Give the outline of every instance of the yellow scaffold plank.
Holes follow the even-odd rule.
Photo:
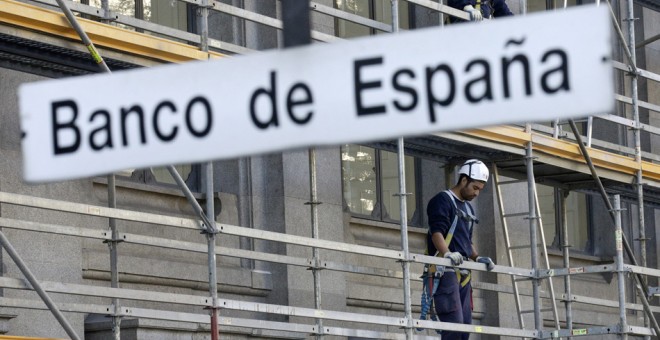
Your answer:
[[[514,126],[497,126],[487,128],[464,131],[463,134],[497,143],[501,143],[518,147],[523,148],[531,141],[535,152],[541,152],[549,155],[576,162],[585,163],[584,158],[578,146],[575,142],[557,139],[541,133],[533,131],[530,133],[525,132],[523,128]],[[587,148],[593,163],[597,168],[601,168],[632,176],[638,171],[640,167],[633,157],[625,156],[593,148]],[[647,179],[655,181],[660,181],[660,165],[645,161],[641,162],[642,176]]]
[[[105,24],[86,19],[78,18],[80,24],[95,45],[163,61],[176,63],[197,60],[206,60],[210,58],[218,58],[224,55],[214,52],[203,52],[193,46]],[[8,24],[79,41],[79,37],[70,26],[63,13],[11,0],[0,0],[0,23]]]
[[[0,340],[62,340],[64,339],[48,338],[34,337],[14,336],[0,335]]]

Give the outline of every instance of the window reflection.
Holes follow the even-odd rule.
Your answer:
[[[358,214],[371,216],[376,202],[376,187],[377,183],[376,174],[376,164],[375,149],[356,145],[345,145],[342,149],[342,162],[343,188],[344,198],[350,211]]]
[[[398,165],[398,157],[396,153],[364,146],[347,144],[341,148],[341,153],[343,184],[343,195],[346,206],[350,212],[358,216],[384,221],[400,221],[401,216],[399,196],[395,195],[399,192]],[[406,191],[411,194],[406,197],[407,209],[407,220],[411,222],[417,209],[415,173],[415,157],[405,156],[405,173]]]
[[[376,0],[335,0],[334,4],[337,9],[366,18],[372,19],[387,24],[391,24],[392,20],[392,7],[390,1]],[[366,26],[341,19],[336,19],[336,35],[342,38],[351,38],[373,34],[384,33],[378,30],[372,29]],[[409,21],[409,3],[406,1],[399,1],[398,5],[399,17],[399,28],[406,29],[410,28]]]
[[[566,214],[568,243],[571,245],[571,250],[575,250],[585,252],[591,251],[590,246],[589,237],[588,199],[587,194],[571,191],[566,198]],[[537,184],[537,193],[539,200],[544,233],[548,246],[558,247],[561,243],[561,221],[557,218],[562,215],[556,203],[561,199],[562,192],[554,187]]]

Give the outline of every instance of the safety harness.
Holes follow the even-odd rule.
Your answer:
[[[420,319],[425,320],[430,309],[431,313],[430,318],[434,321],[438,321],[433,309],[433,295],[436,293],[440,277],[444,274],[445,266],[438,266],[434,264],[425,264],[424,272],[421,277],[423,280],[423,289],[421,299],[421,312]],[[471,211],[471,207],[467,205],[469,212],[465,212],[458,208],[453,195],[449,190],[443,191],[450,199],[456,211],[455,215],[445,240],[448,248],[452,240],[459,218],[464,219],[470,223],[468,227],[468,232],[471,232],[473,226],[478,220]],[[471,278],[471,271],[458,268],[454,268],[458,281],[462,287],[466,286],[469,282]],[[441,256],[437,250],[434,256]],[[439,335],[442,332],[436,329],[436,331]],[[423,329],[417,329],[420,331]]]

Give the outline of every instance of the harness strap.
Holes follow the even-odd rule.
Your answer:
[[[471,271],[468,271],[466,275],[463,276],[460,270],[461,269],[455,268],[455,271],[458,281],[459,282],[461,287],[465,287],[469,282],[471,279]]]
[[[439,285],[439,277],[436,277],[437,267],[435,264],[430,264],[428,268],[422,276],[423,280],[423,290],[421,298],[421,312],[420,319],[425,320],[428,312],[430,312],[431,319],[435,321],[437,317],[434,313],[433,302],[433,297]],[[464,212],[458,208],[452,193],[448,190],[444,191],[449,197],[456,211],[455,215],[445,240],[448,247],[450,245],[458,223],[459,215],[462,219],[466,214],[470,219],[469,231],[471,232],[476,217],[471,213]],[[468,270],[466,275],[462,275],[460,268],[454,268],[458,281],[461,287],[465,287],[469,282],[471,278],[471,272]],[[440,256],[439,251],[433,256]],[[436,329],[437,334],[441,334],[442,333]],[[471,209],[468,204],[468,210],[472,210]],[[481,2],[478,0],[478,4]],[[420,331],[423,329],[417,329]]]
[[[449,190],[444,191],[449,197],[454,207],[456,212],[453,220],[449,230],[445,239],[448,247],[450,245],[457,226],[459,215],[463,217],[465,213],[470,220],[469,229],[470,233],[472,229],[476,218],[473,214],[469,205],[467,205],[467,209],[471,212],[464,212],[460,209],[458,207],[455,201],[454,196]],[[461,273],[459,268],[454,268],[456,274],[461,287],[464,287],[470,281],[471,277],[471,272],[468,271],[468,274],[463,276]],[[436,265],[429,265],[429,274],[434,274],[437,270]],[[440,256],[439,252],[436,252],[435,256]],[[478,0],[478,4],[481,2]]]

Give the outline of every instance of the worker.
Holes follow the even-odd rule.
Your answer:
[[[480,21],[484,19],[491,19],[495,17],[511,16],[513,14],[506,3],[506,0],[448,0],[448,5],[453,8],[469,12],[471,21]],[[452,23],[462,21],[463,20],[450,16],[448,20]]]
[[[483,162],[474,158],[465,162],[458,170],[459,177],[457,183],[449,190],[442,191],[432,198],[428,204],[427,209],[429,228],[427,236],[427,250],[428,254],[450,259],[452,264],[456,266],[461,265],[466,258],[486,265],[487,270],[493,270],[495,265],[491,258],[479,255],[472,242],[473,227],[478,221],[473,208],[469,202],[476,198],[484,188],[489,176],[489,170]],[[472,320],[472,300],[471,277],[470,271],[456,268],[437,266],[428,266],[425,272],[427,278],[436,278],[429,283],[436,286],[431,289],[435,310],[440,321],[456,323],[471,324]],[[469,339],[469,333],[454,332],[442,330],[442,340],[463,339]]]

